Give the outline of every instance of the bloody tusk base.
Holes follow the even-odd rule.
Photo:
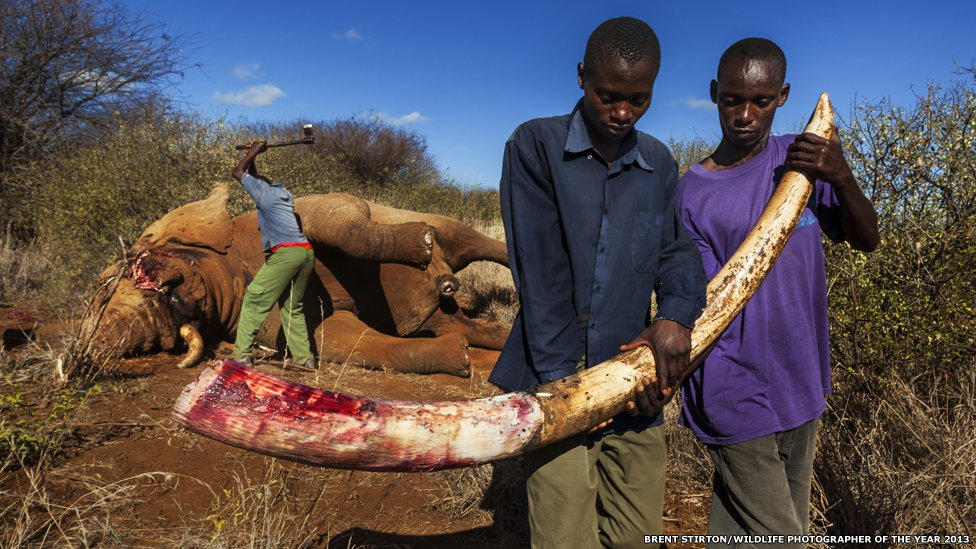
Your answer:
[[[371,470],[410,470],[421,471],[468,466],[516,454],[536,436],[543,414],[531,394],[516,393],[456,403],[420,403],[357,397],[290,382],[263,373],[231,360],[221,360],[204,370],[197,381],[184,389],[175,406],[173,416],[176,421],[199,433],[232,445],[274,456],[319,466]]]

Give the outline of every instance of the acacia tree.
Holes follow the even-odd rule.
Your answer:
[[[848,132],[849,156],[853,168],[876,205],[883,242],[877,253],[863,257],[840,248],[829,254],[829,269],[835,278],[832,326],[836,328],[834,356],[840,363],[876,368],[878,373],[896,370],[931,387],[969,367],[967,359],[972,356],[972,332],[976,318],[976,282],[972,276],[976,266],[976,159],[976,75],[967,71],[964,80],[948,86],[931,85],[912,108],[900,108],[886,101],[858,106]]]
[[[717,143],[711,143],[699,136],[693,138],[680,141],[672,139],[668,142],[668,146],[678,166],[679,175],[683,175],[686,171],[709,155],[715,150]]]
[[[371,118],[351,118],[322,124],[321,136],[315,146],[316,153],[344,165],[358,181],[363,189],[371,185],[385,187],[391,184],[408,185],[434,180],[438,177],[432,157],[428,154],[426,141],[420,135]]]
[[[976,71],[967,69],[961,81],[945,86],[930,84],[912,106],[900,107],[887,100],[857,106],[844,138],[851,167],[877,208],[882,240],[877,250],[868,256],[844,246],[830,246],[827,251],[834,392],[821,423],[816,471],[825,522],[832,524],[831,532],[847,534],[881,534],[900,531],[963,531],[976,522],[976,463],[971,446],[976,438],[976,363],[973,352],[976,329],[976,142]]]
[[[15,215],[19,203],[30,196],[30,184],[18,175],[18,169],[76,139],[95,136],[112,125],[116,117],[157,99],[160,92],[178,75],[185,60],[180,41],[165,34],[161,26],[130,14],[121,5],[101,3],[95,0],[0,0],[0,172],[0,210]]]

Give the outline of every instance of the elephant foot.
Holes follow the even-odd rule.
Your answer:
[[[437,372],[432,371],[429,373],[445,373],[465,378],[470,377],[471,373],[471,363],[468,343],[464,337],[457,334],[450,334],[450,335],[434,338],[432,339],[440,349],[436,352],[439,354],[444,353],[441,359],[447,359],[441,361]],[[455,353],[450,353],[444,352],[453,348]]]
[[[403,250],[406,262],[411,265],[425,270],[432,260],[435,235],[435,229],[426,223],[420,222],[407,222],[398,227],[399,243]]]
[[[499,351],[484,349],[475,347],[471,347],[468,351],[470,359],[470,369],[472,377],[476,375],[484,379],[488,377],[500,355]]]
[[[471,361],[468,342],[464,337],[458,334],[448,334],[432,338],[401,338],[395,351],[396,355],[387,357],[384,365],[402,373],[431,374],[441,373],[466,378],[471,376]]]

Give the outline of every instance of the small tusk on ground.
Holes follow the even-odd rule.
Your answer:
[[[203,352],[203,339],[197,330],[191,324],[187,323],[182,325],[179,331],[180,336],[187,342],[189,348],[187,353],[181,361],[177,364],[177,368],[186,368],[197,364],[201,359]]]

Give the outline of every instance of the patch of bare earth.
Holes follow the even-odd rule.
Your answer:
[[[176,370],[177,357],[168,354],[121,361],[117,369],[122,375],[89,388],[85,407],[72,417],[73,429],[44,475],[31,474],[31,466],[0,472],[0,516],[6,528],[21,528],[20,537],[37,546],[214,547],[295,547],[378,548],[463,546],[477,548],[526,546],[528,542],[521,463],[517,459],[474,468],[426,473],[377,473],[318,468],[292,463],[234,448],[184,430],[169,419],[170,409],[180,391],[198,375],[200,368]],[[427,376],[365,370],[351,365],[323,364],[316,373],[293,372],[274,362],[259,363],[258,369],[306,384],[347,393],[397,399],[430,401],[484,396],[495,392],[486,380],[492,357],[474,352],[472,377],[465,379],[440,374]],[[704,498],[671,490],[667,501],[666,534],[703,533]],[[216,350],[216,359],[230,355],[226,345]],[[15,386],[3,384],[4,392]]]

